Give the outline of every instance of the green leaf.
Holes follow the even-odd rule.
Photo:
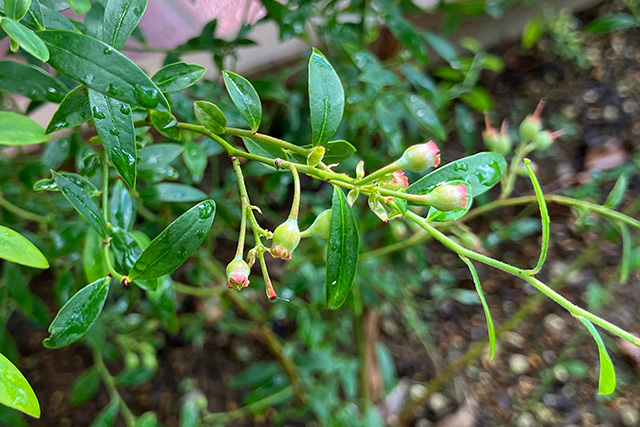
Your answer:
[[[223,71],[224,82],[230,97],[243,118],[249,125],[252,131],[256,132],[260,125],[262,114],[262,108],[259,96],[249,81],[243,77],[230,71]]]
[[[68,0],[69,5],[72,10],[77,14],[80,15],[88,13],[91,9],[92,5],[90,1],[88,0]]]
[[[84,336],[97,319],[101,312],[108,295],[110,281],[110,277],[105,277],[99,279],[83,288],[71,297],[60,310],[48,329],[51,334],[51,336],[43,341],[44,346],[48,348],[58,348],[66,346],[76,341]]]
[[[541,252],[537,264],[531,271],[534,274],[538,273],[541,269],[546,259],[548,249],[550,233],[550,220],[546,203],[541,187],[530,165],[531,161],[528,159],[524,159],[525,165],[526,167],[533,185],[537,201],[538,202],[541,216],[542,235]]]
[[[10,18],[16,21],[20,21],[25,15],[30,8],[31,0],[4,0],[4,13]]]
[[[605,395],[611,394],[615,391],[616,383],[615,370],[613,364],[600,335],[591,321],[583,317],[578,316],[598,345],[600,364],[599,389],[598,394]]]
[[[194,64],[189,64],[182,62],[169,64],[160,69],[152,78],[152,79],[160,90],[165,93],[181,91],[197,83],[204,75],[206,71],[206,68],[202,66]]]
[[[207,194],[196,188],[185,184],[169,183],[160,183],[145,189],[140,194],[142,198],[153,201],[170,202],[194,202],[201,201],[207,198]]]
[[[639,26],[638,19],[629,14],[612,14],[610,15],[606,15],[593,21],[584,28],[584,31],[588,33],[609,33]]]
[[[114,426],[118,416],[119,412],[120,406],[117,400],[112,401],[100,411],[96,417],[92,422],[89,427],[110,427]]]
[[[137,161],[135,129],[130,105],[123,103],[89,88],[89,98],[93,119],[100,139],[116,169],[124,180],[131,188],[135,188],[136,178],[136,165]]]
[[[44,269],[49,268],[49,264],[44,256],[37,247],[19,233],[7,227],[0,226],[0,257],[9,261],[31,267]]]
[[[308,68],[309,74],[308,85],[312,132],[312,145],[322,145],[330,140],[338,128],[342,119],[344,108],[344,91],[339,78],[334,69],[321,52],[314,48],[310,58]]]
[[[410,95],[410,96],[403,98],[405,106],[411,115],[423,126],[437,137],[442,140],[446,139],[447,134],[435,111],[425,99],[418,95]]]
[[[100,377],[96,368],[92,367],[88,369],[75,380],[69,394],[69,400],[72,405],[77,406],[93,398],[97,392],[101,382]]]
[[[14,409],[18,410],[36,418],[40,418],[40,406],[37,398],[33,390],[27,380],[17,367],[2,354],[0,354],[0,378],[3,378],[0,382],[0,403]]]
[[[103,238],[107,239],[107,227],[104,219],[98,207],[84,191],[81,187],[76,184],[70,179],[59,173],[53,171],[53,176],[57,185],[65,197],[73,206],[98,233]]]
[[[49,52],[44,42],[30,29],[20,23],[8,18],[1,18],[0,23],[5,32],[26,51],[41,61],[48,61],[50,58]]]
[[[127,40],[138,24],[147,7],[147,0],[109,0],[105,7],[103,31],[103,40],[117,49],[122,48]]]
[[[348,142],[343,140],[338,140],[336,141],[331,141],[324,144],[326,151],[324,156],[323,161],[326,164],[338,163],[354,154],[356,152],[356,148]]]
[[[181,139],[180,130],[178,126],[178,122],[176,118],[169,112],[157,111],[153,110],[150,114],[151,123],[154,127],[160,133],[165,137],[177,140]]]
[[[156,278],[172,272],[182,265],[187,259],[200,245],[204,240],[211,227],[215,216],[216,206],[214,200],[206,200],[193,207],[175,220],[152,241],[139,257],[129,274],[130,280]]]
[[[96,197],[102,193],[97,189],[93,183],[83,176],[78,174],[67,172],[60,172],[60,174],[71,181],[82,189],[89,198]],[[36,182],[32,188],[36,191],[48,191],[59,192],[60,190],[57,184],[53,178],[46,179],[43,179]]]
[[[109,204],[109,221],[114,225],[130,232],[135,222],[136,217],[135,200],[131,195],[129,191],[121,181],[117,181],[112,191],[112,195]]]
[[[42,70],[41,68],[29,64],[13,61],[0,61],[0,88],[29,98],[38,101],[60,103],[68,92],[68,90],[58,79]]]
[[[103,31],[104,15],[105,10],[103,5],[97,2],[92,5],[91,9],[84,18],[84,22],[86,29],[85,34],[94,38],[102,40]]]
[[[63,129],[71,127],[75,127],[86,122],[92,118],[89,100],[86,88],[78,87],[67,94],[54,114],[46,129],[47,134]]]
[[[39,0],[32,0],[29,9],[28,13],[28,17],[34,23],[33,28],[44,29],[45,27],[45,18]]]
[[[221,134],[225,132],[227,124],[227,119],[219,108],[215,104],[205,101],[196,101],[194,104],[194,111],[198,121],[214,134]]]
[[[27,117],[16,113],[0,111],[0,145],[20,145],[37,144],[47,141],[51,138],[45,134],[43,129],[38,123]]]
[[[334,187],[330,227],[327,248],[326,284],[326,300],[328,309],[337,309],[344,303],[352,286],[356,271],[358,261],[359,239],[357,224],[342,188]]]
[[[247,137],[243,137],[242,139],[247,150],[248,151],[253,154],[258,155],[269,158],[276,159],[276,158],[287,159],[286,153],[280,148],[276,146],[266,143],[262,141]],[[264,165],[270,168],[273,168],[268,165]]]
[[[614,187],[609,194],[604,204],[605,207],[611,208],[615,208],[621,204],[624,199],[624,196],[627,190],[629,181],[627,174],[622,174],[618,179]]]
[[[468,212],[471,207],[472,203],[472,197],[464,208],[455,209],[451,211],[444,212],[437,209],[433,207],[430,207],[428,212],[427,219],[428,221],[437,222],[444,222],[457,220],[463,216]],[[454,181],[446,182],[449,184],[460,184],[464,185],[467,189],[467,193],[471,195],[471,189],[469,184],[464,181],[456,180]],[[428,193],[434,188],[444,183],[441,182],[429,188]]]
[[[208,158],[204,148],[192,141],[187,141],[184,145],[183,159],[187,167],[193,176],[194,182],[200,182],[208,164]]]
[[[620,233],[622,240],[622,255],[620,265],[620,283],[623,284],[627,282],[628,280],[631,262],[632,248],[632,238],[628,228],[626,224],[618,220],[617,224],[619,228]]]
[[[544,32],[544,25],[543,21],[539,18],[531,18],[525,26],[523,30],[522,39],[522,43],[523,47],[529,49],[533,47],[541,37]]]
[[[475,287],[483,307],[485,314],[487,325],[489,338],[490,348],[490,361],[492,361],[494,357],[495,353],[495,331],[494,326],[487,302],[486,301],[476,270],[471,261],[467,257],[460,255],[460,257],[465,263],[468,267],[472,276]]]
[[[435,33],[425,32],[423,36],[428,45],[443,59],[450,64],[458,61],[458,56],[455,47],[445,38]]]
[[[98,280],[99,278],[107,276],[107,269],[104,256],[102,238],[92,229],[88,229],[83,250],[83,265],[86,278],[88,282],[92,282]]]
[[[138,171],[152,171],[168,165],[172,162],[183,152],[184,148],[183,146],[177,144],[163,143],[155,144],[146,147],[141,151],[139,156],[140,160],[138,164]]]
[[[381,69],[374,69],[365,72],[361,74],[358,78],[359,81],[373,85],[377,88],[381,88],[387,86],[397,86],[400,82],[397,76],[392,72],[387,70]]]
[[[62,73],[96,91],[126,103],[143,107],[165,111],[170,111],[169,103],[164,96],[151,80],[138,66],[125,56],[105,43],[90,37],[68,31],[58,30],[38,31],[38,34],[48,47],[51,54],[49,64]]]
[[[506,168],[506,162],[502,156],[491,152],[482,152],[477,154],[463,158],[436,169],[412,184],[407,188],[406,192],[412,194],[425,194],[435,185],[441,182],[457,181],[458,180],[467,182],[471,187],[471,197],[474,198],[487,191],[499,182],[502,175]]]

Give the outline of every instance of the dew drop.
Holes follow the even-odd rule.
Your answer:
[[[461,171],[465,172],[469,170],[468,164],[464,163],[454,163],[453,168],[454,171]]]
[[[110,47],[105,47],[103,51],[103,52],[105,55],[109,55],[113,53],[113,49]]]
[[[203,230],[197,230],[196,233],[197,237],[201,239],[204,237],[205,233],[205,231]]]
[[[120,108],[120,112],[125,115],[128,115],[131,111],[130,106],[126,104],[122,104]]]
[[[214,211],[214,207],[212,203],[208,201],[204,202],[199,205],[199,216],[201,219],[205,219],[209,218],[213,215]]]
[[[139,85],[134,87],[134,91],[137,98],[141,106],[148,108],[153,108],[157,106],[159,101],[159,92],[155,87],[143,86]]]
[[[120,135],[120,133],[117,129],[113,128],[109,130],[109,132],[111,135],[118,136]]]
[[[98,106],[94,106],[92,110],[93,116],[95,118],[99,119],[103,119],[106,117],[105,115]]]

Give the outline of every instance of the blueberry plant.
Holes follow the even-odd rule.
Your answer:
[[[545,264],[550,237],[550,220],[546,203],[556,203],[608,218],[618,226],[626,248],[630,243],[630,228],[640,229],[640,221],[615,210],[627,189],[623,176],[603,205],[543,192],[527,155],[548,149],[563,132],[546,130],[541,119],[544,102],[520,124],[517,144],[505,124],[498,132],[487,119],[483,139],[488,150],[441,165],[440,148],[448,134],[435,110],[474,89],[465,78],[444,86],[448,98],[435,107],[417,93],[401,101],[420,125],[424,138],[409,145],[396,137],[400,121],[382,122],[383,135],[394,137],[388,156],[372,168],[365,160],[352,162],[360,148],[337,136],[346,110],[352,124],[371,112],[349,110],[345,88],[330,60],[317,49],[311,51],[307,67],[310,138],[286,140],[263,133],[263,102],[250,81],[232,71],[222,71],[214,86],[224,86],[229,97],[186,97],[183,91],[194,89],[205,73],[204,67],[175,60],[150,77],[121,51],[146,9],[146,0],[116,0],[102,1],[4,0],[0,22],[17,56],[0,62],[1,88],[32,100],[27,109],[0,112],[0,143],[4,148],[0,202],[2,225],[0,231],[0,255],[3,259],[0,320],[4,328],[13,309],[18,308],[40,325],[47,324],[49,335],[42,344],[55,350],[80,340],[91,349],[94,366],[82,375],[71,393],[72,400],[85,401],[103,382],[111,400],[95,421],[111,425],[120,414],[127,425],[156,425],[155,413],[134,414],[117,388],[147,382],[157,370],[156,346],[144,338],[163,328],[175,334],[180,328],[175,311],[175,292],[210,297],[209,288],[181,284],[179,276],[199,283],[198,272],[183,273],[185,262],[201,265],[213,275],[217,293],[225,282],[231,299],[258,322],[239,291],[262,281],[268,300],[278,300],[278,289],[267,268],[275,257],[294,263],[296,258],[311,257],[308,242],[323,242],[325,278],[310,285],[322,289],[327,310],[345,310],[357,275],[367,277],[368,271],[358,268],[362,235],[376,230],[360,227],[358,206],[364,203],[379,220],[377,228],[402,223],[417,230],[412,243],[434,239],[457,255],[468,268],[485,314],[491,359],[496,345],[494,325],[475,266],[482,263],[526,282],[570,312],[594,337],[600,354],[600,394],[613,393],[616,384],[613,365],[596,326],[640,346],[640,338],[571,302],[537,277]],[[508,264],[476,250],[473,234],[461,228],[461,222],[502,207],[537,203],[542,231],[540,255],[533,266]],[[4,330],[2,339],[0,403],[38,418],[41,410],[35,393],[13,362],[18,358]],[[254,204],[256,168],[261,163],[282,183],[277,191],[293,194],[287,218],[280,218],[267,206]],[[295,396],[303,405],[312,404],[302,381],[276,338],[262,327],[264,339],[277,356],[291,385],[264,398],[270,401]],[[217,157],[229,167],[239,204],[197,189],[210,163]],[[55,296],[60,308],[51,320],[45,304],[25,288],[35,269],[52,269]],[[370,67],[367,92],[400,83],[392,71],[382,69],[370,55],[352,49],[350,55]],[[309,213],[301,182],[305,179],[332,192],[331,202]],[[235,240],[235,250],[220,267],[207,241],[215,231]],[[215,414],[208,414],[201,395],[194,391],[181,416],[216,421]],[[60,104],[45,130],[27,116],[44,101]],[[409,51],[416,50],[409,29],[390,7],[385,13]],[[534,195],[512,197],[515,180],[521,175],[529,176]],[[23,164],[29,156],[18,149],[32,144],[45,144],[38,162]],[[498,199],[473,208],[475,202],[496,185],[502,189]],[[118,359],[120,354],[126,368],[115,378],[104,361]],[[393,117],[396,107],[373,103],[378,118]],[[401,69],[408,80],[429,85],[415,68]],[[83,25],[58,12],[68,7],[86,16]],[[488,58],[477,53],[466,65],[469,74]],[[15,182],[13,162],[19,166],[20,185]],[[446,51],[435,34],[430,43]],[[51,141],[50,134],[60,131],[67,134]],[[629,274],[628,262],[621,272],[623,282]],[[28,185],[34,193],[25,199]],[[268,1],[270,9],[281,7]],[[185,52],[197,42],[183,46]]]

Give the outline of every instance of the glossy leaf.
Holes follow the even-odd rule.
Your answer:
[[[4,226],[0,226],[0,258],[19,264],[31,267],[44,269],[49,268],[48,262],[40,250],[27,239],[17,232]]]
[[[43,129],[38,123],[27,117],[16,113],[0,111],[0,145],[22,145],[37,144],[47,141],[51,138],[45,134]]]
[[[26,51],[41,61],[48,61],[50,58],[49,52],[45,44],[32,30],[16,21],[8,18],[1,18],[0,23],[5,32]]]
[[[13,20],[20,21],[25,15],[30,8],[31,0],[4,0],[4,11],[7,16]]]
[[[609,14],[594,20],[584,28],[584,31],[588,33],[609,33],[639,26],[638,18],[637,18],[629,14]]]
[[[326,164],[338,163],[354,154],[356,152],[356,148],[350,143],[341,139],[336,141],[331,141],[324,144],[326,151],[324,156],[323,161]]]
[[[90,1],[91,0],[68,0],[69,5],[70,7],[76,14],[81,15],[88,13],[91,9],[92,5]]]
[[[88,197],[96,197],[102,193],[85,177],[78,174],[67,172],[60,172],[60,174],[71,181],[82,189]],[[32,188],[36,191],[50,191],[59,192],[60,190],[57,184],[53,178],[46,179],[43,179],[36,182]]]
[[[166,202],[194,202],[201,201],[207,198],[207,194],[199,189],[188,185],[175,183],[161,183],[147,188],[141,192],[141,197],[148,200]]]
[[[583,317],[579,317],[579,318],[585,326],[596,342],[598,347],[600,363],[599,386],[598,394],[605,395],[613,393],[615,391],[616,383],[615,370],[613,364],[600,335],[591,321]]]
[[[32,388],[24,376],[12,362],[0,353],[0,378],[3,378],[0,382],[0,403],[17,410],[39,419],[41,412],[38,400]]]
[[[131,195],[128,189],[123,184],[121,181],[117,181],[112,190],[112,195],[109,204],[109,221],[114,225],[130,232],[135,222],[136,217],[135,200]]]
[[[204,75],[206,71],[206,68],[202,66],[194,64],[189,64],[182,62],[175,63],[169,64],[159,70],[152,78],[152,79],[160,90],[165,93],[181,91],[197,83]]]
[[[309,74],[308,85],[312,132],[312,145],[322,145],[330,140],[335,133],[341,123],[344,109],[344,91],[340,79],[331,65],[320,51],[314,48],[309,61],[308,70]]]
[[[48,348],[58,348],[66,346],[76,341],[84,336],[97,319],[101,312],[108,295],[110,279],[110,277],[105,277],[99,279],[83,288],[71,297],[58,313],[49,328],[51,336],[43,341],[44,346]]]
[[[184,145],[183,159],[187,167],[193,176],[194,182],[200,182],[208,164],[208,158],[206,152],[202,146],[192,141],[187,141]]]
[[[270,144],[251,138],[247,137],[243,137],[242,139],[247,150],[248,151],[253,154],[258,155],[269,158],[276,159],[276,158],[287,159],[286,153],[280,148]],[[302,159],[303,163],[306,159]],[[271,166],[265,165],[271,168]]]
[[[171,113],[153,110],[150,114],[151,123],[154,127],[160,133],[164,136],[171,139],[180,140],[180,130],[178,126],[178,121]]]
[[[83,265],[86,278],[87,278],[88,282],[93,282],[102,277],[107,277],[107,270],[103,250],[102,238],[92,229],[88,229],[84,243],[83,254]]]
[[[32,28],[43,29],[45,28],[45,19],[40,2],[39,0],[32,0],[28,11],[27,12],[27,16],[34,24]]]
[[[103,33],[102,39],[109,44],[117,49],[122,48],[131,34],[137,26],[147,7],[147,0],[109,0],[106,4],[104,16]]]
[[[531,273],[536,274],[541,270],[546,258],[548,249],[550,234],[550,220],[546,203],[541,187],[530,165],[531,161],[528,159],[524,159],[525,165],[532,183],[539,206],[541,217],[542,235],[541,252],[536,266],[531,271]]]
[[[446,139],[447,134],[436,112],[425,99],[418,95],[411,95],[404,99],[405,106],[411,115],[423,126],[438,138],[443,140]]]
[[[126,271],[129,271],[141,254],[142,250],[135,239],[132,234],[125,230],[114,226],[110,228],[111,247],[113,251],[118,268],[121,268]]]
[[[107,238],[107,228],[103,217],[98,207],[84,191],[81,187],[76,184],[70,179],[59,173],[53,171],[53,175],[56,183],[65,197],[73,206],[87,221],[102,238]]]
[[[179,217],[157,236],[142,253],[129,273],[130,280],[156,278],[172,272],[182,265],[204,240],[211,227],[215,216],[216,206],[214,200],[206,200],[195,206]]]
[[[506,168],[506,162],[503,157],[497,154],[489,152],[483,152],[463,158],[436,169],[412,184],[407,188],[406,192],[412,194],[426,194],[433,185],[442,182],[456,181],[458,180],[467,182],[471,187],[471,197],[475,198],[479,195],[487,191],[499,182]]]
[[[96,2],[92,6],[90,11],[85,15],[84,20],[85,28],[86,26],[85,34],[100,40],[102,40],[103,31],[104,15],[105,10],[104,6],[100,3]]]
[[[163,143],[155,144],[146,147],[141,151],[139,156],[140,160],[138,164],[138,170],[143,171],[150,171],[168,165],[172,162],[183,152],[184,148],[183,146],[177,144]]]
[[[60,103],[64,98],[68,90],[58,79],[42,70],[41,68],[29,64],[13,61],[0,61],[0,88],[29,98],[38,101]]]
[[[488,331],[490,348],[490,361],[492,361],[494,357],[495,353],[495,344],[496,340],[495,335],[495,330],[490,311],[483,292],[477,272],[471,261],[467,257],[460,255],[460,257],[465,263],[468,267],[472,276],[473,281],[477,292],[483,307],[485,314]]]
[[[209,130],[215,134],[220,134],[224,133],[227,125],[227,121],[226,118],[222,112],[215,104],[205,101],[196,101],[194,104],[194,110],[197,120]]]
[[[334,187],[331,216],[330,228],[327,246],[326,289],[326,300],[328,309],[337,309],[344,303],[352,286],[356,271],[358,261],[359,239],[357,224],[342,188]]]
[[[47,134],[66,128],[79,126],[92,118],[90,104],[86,88],[78,87],[67,94],[54,114],[46,129]]]
[[[147,108],[169,111],[168,101],[147,75],[133,62],[115,49],[100,41],[90,37],[68,31],[56,30],[46,30],[37,33],[46,44],[51,54],[49,64],[62,73],[96,91],[126,103]]]
[[[248,124],[253,132],[256,132],[260,125],[262,114],[262,108],[260,99],[254,88],[248,80],[238,74],[228,71],[223,71],[223,76],[225,85],[230,97],[243,118]]]
[[[462,217],[468,212],[471,207],[472,203],[472,197],[464,208],[460,208],[445,212],[437,209],[433,207],[430,207],[427,217],[427,221],[438,222],[442,222],[453,221],[458,219]],[[460,184],[464,185],[467,189],[467,193],[471,195],[471,186],[466,182],[457,180],[446,182],[452,184]],[[429,188],[427,193],[437,186],[443,183],[439,183]]]
[[[129,105],[90,89],[89,90],[89,98],[93,119],[99,136],[112,162],[122,178],[131,188],[135,188],[136,178],[136,166],[137,160],[135,131],[131,109]]]

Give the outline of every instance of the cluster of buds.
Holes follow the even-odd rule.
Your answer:
[[[542,98],[533,114],[526,117],[520,125],[519,130],[522,141],[531,141],[532,145],[534,149],[543,150],[549,148],[555,139],[563,135],[565,131],[561,130],[553,132],[543,129],[541,118],[541,114],[545,104],[545,100]]]
[[[487,148],[491,151],[504,156],[510,152],[512,147],[512,141],[507,131],[508,127],[507,121],[503,120],[499,133],[491,124],[488,115],[485,111],[485,124],[486,128],[482,133],[483,140]]]

